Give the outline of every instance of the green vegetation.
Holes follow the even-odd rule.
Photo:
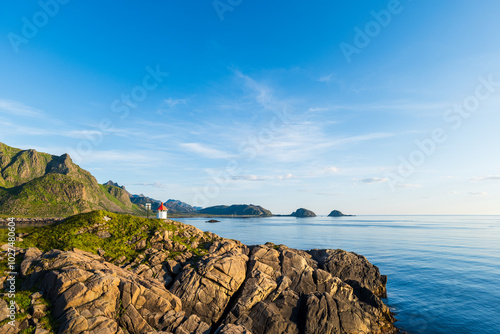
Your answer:
[[[139,254],[134,250],[130,243],[132,239],[138,240],[147,238],[162,227],[165,228],[165,223],[160,220],[152,219],[146,219],[129,215],[122,215],[100,210],[87,213],[79,214],[68,218],[62,223],[56,225],[41,227],[24,228],[21,232],[25,233],[29,233],[20,244],[21,247],[37,247],[43,251],[47,251],[53,249],[68,250],[76,248],[95,253],[100,249],[104,250],[106,254],[114,259],[125,256],[130,260]],[[99,237],[97,233],[106,233],[110,233],[110,237],[104,238]]]

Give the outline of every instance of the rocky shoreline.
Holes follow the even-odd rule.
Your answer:
[[[130,246],[143,253],[130,260],[125,257],[112,259],[102,249],[95,254],[77,249],[63,251],[54,249],[44,252],[36,248],[18,249],[18,257],[22,258],[20,269],[21,290],[38,291],[51,303],[50,312],[59,325],[57,333],[172,333],[176,334],[195,333],[257,334],[300,333],[396,333],[395,320],[389,309],[380,299],[386,297],[386,277],[363,256],[341,250],[317,250],[303,251],[269,243],[262,245],[247,246],[238,241],[222,238],[210,232],[204,232],[192,226],[176,222],[169,222],[169,227],[152,233],[146,238],[130,240]],[[37,326],[36,318],[32,315],[24,319],[31,326]],[[0,332],[19,333],[8,327],[4,324]],[[100,230],[109,220],[109,216],[97,225]],[[196,252],[202,245],[206,251]],[[44,333],[42,326],[35,333]]]

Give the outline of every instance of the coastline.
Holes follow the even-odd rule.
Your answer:
[[[164,222],[98,211],[68,218],[64,223],[50,227],[50,234],[67,235],[68,247],[53,238],[62,249],[57,251],[44,241],[45,249],[31,248],[19,251],[23,258],[22,268],[23,289],[28,289],[40,282],[40,293],[54,304],[53,312],[62,324],[62,333],[70,333],[69,329],[83,317],[91,316],[88,307],[98,307],[103,301],[104,295],[76,302],[70,293],[78,284],[81,288],[95,286],[96,282],[92,277],[98,274],[103,285],[109,279],[111,295],[106,298],[120,298],[125,308],[123,317],[99,319],[137,334],[157,330],[173,331],[182,327],[192,334],[195,328],[205,331],[237,329],[236,333],[281,333],[284,326],[290,328],[290,332],[299,332],[299,327],[317,333],[333,330],[377,332],[395,333],[394,319],[389,309],[380,299],[386,296],[386,277],[380,274],[378,268],[367,261],[364,256],[340,250],[315,249],[304,251],[270,243],[248,246],[236,240],[223,238],[210,232],[203,232],[193,226],[169,220]],[[175,319],[158,321],[131,312],[130,299],[125,298],[128,284],[163,297],[171,306],[166,308],[133,302],[133,306],[142,314],[176,314]],[[89,279],[73,281],[69,286],[76,286],[61,293],[53,289],[70,271],[76,269]],[[35,247],[44,234],[42,227],[23,237],[26,246]],[[131,255],[123,256],[115,252],[115,246],[105,246],[124,235],[130,246],[121,248]],[[323,303],[342,306],[343,311],[332,308],[325,316]],[[78,240],[79,244],[89,248],[85,252],[69,246]],[[132,237],[123,234],[131,222],[130,233],[140,233]],[[85,233],[100,236],[92,243]],[[300,313],[291,316],[292,309],[301,309]],[[325,324],[320,321],[319,316],[329,319]],[[77,312],[68,312],[70,304]],[[112,307],[108,312],[114,313],[119,311]],[[88,332],[93,333],[92,327],[85,327]],[[145,300],[157,297],[144,295]],[[45,284],[49,276],[53,282]],[[63,304],[57,300],[67,300]]]

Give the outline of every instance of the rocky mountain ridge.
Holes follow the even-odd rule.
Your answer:
[[[74,164],[69,155],[65,154],[58,156],[38,152],[32,149],[22,150],[0,143],[0,214],[21,215],[41,217],[46,216],[66,216],[82,212],[86,212],[98,209],[104,209],[116,212],[136,212],[140,209],[131,203],[128,194],[124,189],[110,185],[100,185],[94,177],[87,171]]]
[[[171,199],[167,199],[169,200],[163,202],[165,206],[168,208],[170,213],[192,213],[196,212],[202,208],[192,206],[186,203],[179,200]],[[131,195],[130,199],[132,203],[145,207],[145,203],[151,203],[152,207],[152,211],[159,207],[162,201],[151,198],[141,194],[139,195]]]

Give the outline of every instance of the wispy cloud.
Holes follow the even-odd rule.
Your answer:
[[[277,180],[281,180],[292,179],[296,177],[292,174],[288,173],[283,175],[270,176],[266,176],[248,175],[238,175],[233,177],[232,180],[239,181],[260,181]]]
[[[489,194],[485,192],[469,192],[468,194],[472,196],[486,196]]]
[[[422,185],[416,184],[398,184],[397,187],[400,188],[422,188]]]
[[[168,185],[161,182],[156,182],[152,183],[134,183],[133,185],[143,186],[157,188],[161,189],[165,189],[168,188]]]
[[[311,107],[306,111],[311,112],[318,112],[331,110],[327,107]]]
[[[239,71],[235,71],[237,77],[241,78],[246,87],[247,87],[253,91],[255,100],[263,107],[266,109],[274,111],[280,111],[287,107],[287,102],[277,98],[274,96],[273,91],[269,86],[260,83],[255,80],[249,76],[244,74]]]
[[[392,137],[398,135],[395,133],[371,133],[369,134],[364,135],[350,136],[346,137],[337,139],[330,142],[330,146],[335,146],[354,143],[379,139]]]
[[[334,166],[329,166],[331,167],[327,167],[323,169],[323,172],[328,173],[336,173],[340,170],[338,168]]]
[[[186,99],[177,99],[170,98],[163,100],[164,104],[168,107],[171,108],[179,104],[187,104],[187,103]]]
[[[180,145],[182,148],[206,158],[217,159],[229,159],[233,157],[233,155],[224,151],[210,147],[200,143],[181,143]]]
[[[382,183],[387,181],[387,179],[385,178],[374,177],[370,178],[362,179],[361,182],[367,184],[378,183]]]
[[[45,113],[40,109],[28,106],[20,102],[10,100],[0,99],[0,112],[2,112],[18,116],[35,117],[46,117]]]
[[[500,181],[500,175],[492,175],[494,176],[477,177],[472,178],[471,180],[476,181]]]
[[[334,75],[335,74],[331,73],[330,74],[323,76],[319,78],[318,79],[319,82],[330,82],[332,79]]]
[[[234,176],[233,175],[232,180],[239,181],[265,181],[266,179],[266,178],[255,175],[237,175],[239,176]]]

